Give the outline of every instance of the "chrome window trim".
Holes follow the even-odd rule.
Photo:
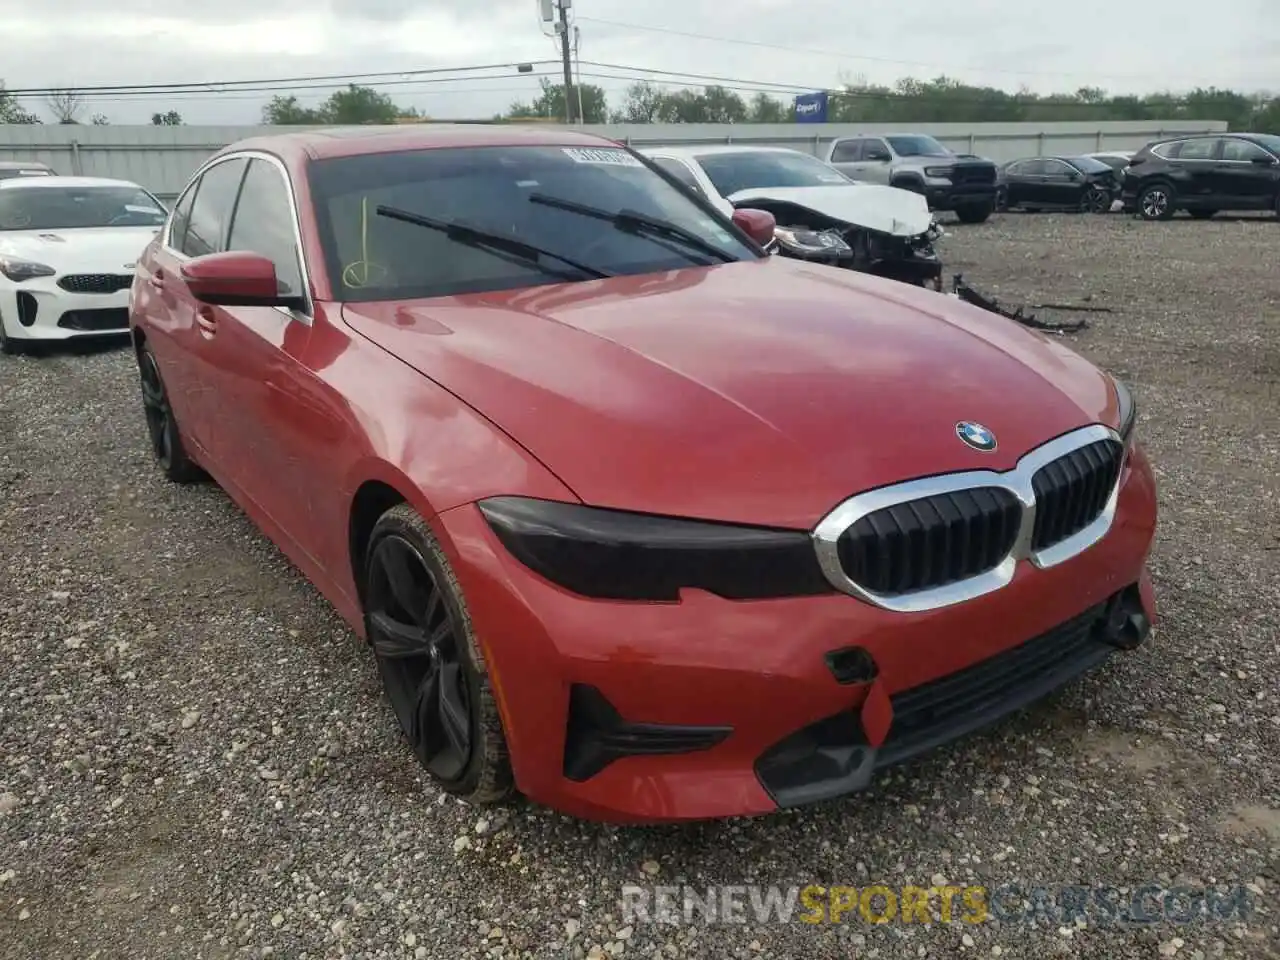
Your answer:
[[[310,272],[301,235],[299,208],[292,179],[285,164],[275,155],[255,150],[241,150],[217,156],[205,162],[191,177],[186,187],[176,199],[169,217],[164,226],[161,243],[163,250],[181,263],[193,259],[181,251],[173,248],[170,244],[173,216],[186,194],[192,189],[208,170],[219,164],[237,159],[262,160],[274,166],[283,179],[292,219],[293,232],[304,294],[308,306],[307,310],[291,310],[280,307],[273,308],[282,314],[310,326],[313,322],[313,292]]]
[[[828,581],[839,591],[890,611],[906,613],[924,612],[971,600],[1005,587],[1012,581],[1019,562],[1026,559],[1039,569],[1047,569],[1067,561],[1101,540],[1109,531],[1114,520],[1122,473],[1118,477],[1099,516],[1081,531],[1039,552],[1030,549],[1037,511],[1032,477],[1045,465],[1076,450],[1105,439],[1124,445],[1120,434],[1108,427],[1095,423],[1060,436],[1025,454],[1009,472],[982,470],[953,473],[902,482],[860,493],[841,502],[816,525],[811,534],[818,561]],[[878,510],[931,496],[982,487],[1000,488],[1014,495],[1022,507],[1020,525],[1013,547],[996,567],[976,576],[944,586],[900,595],[883,595],[865,589],[848,577],[841,565],[838,552],[838,539],[860,519]]]
[[[1163,153],[1159,152],[1159,148],[1167,148],[1178,145],[1206,140],[1211,140],[1215,142],[1226,139],[1224,135],[1214,134],[1205,134],[1196,136],[1190,136],[1163,142],[1155,145],[1151,151],[1153,155],[1172,163],[1184,162],[1189,163],[1215,163],[1219,161],[1214,157],[1198,158],[1170,157]]]

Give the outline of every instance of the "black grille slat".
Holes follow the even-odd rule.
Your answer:
[[[1068,663],[1087,655],[1099,643],[1094,633],[1103,610],[1101,605],[1021,645],[961,670],[920,686],[900,692],[892,697],[893,721],[885,746],[890,752],[911,740],[928,738],[942,725],[955,722],[958,716],[973,712],[980,712],[1018,686],[1052,673]]]
[[[1100,515],[1118,478],[1123,452],[1121,445],[1109,439],[1095,442],[1071,452],[1042,467],[1033,477],[1033,488],[1037,504],[1036,518],[1032,539],[1032,549],[1042,550],[1061,542],[1084,529]]]
[[[994,166],[983,164],[958,164],[953,167],[952,176],[953,183],[986,184],[994,183],[996,179],[996,172]]]
[[[838,545],[839,560],[850,578],[864,588],[878,594],[897,595],[933,588],[974,577],[998,565],[1014,546],[1019,526],[1019,505],[1012,493],[1001,488],[977,488],[941,494],[883,508],[863,517],[841,536]]]
[[[133,275],[129,274],[76,274],[63,276],[57,281],[58,286],[70,292],[94,294],[111,294],[127,289],[132,285]]]

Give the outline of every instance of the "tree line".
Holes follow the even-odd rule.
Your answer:
[[[1280,133],[1280,96],[1201,87],[1183,94],[1111,95],[1099,88],[1082,88],[1070,93],[1046,95],[970,85],[942,76],[929,82],[906,77],[892,86],[857,82],[829,92],[828,121],[845,123],[1022,122],[1088,121],[1225,120],[1231,130]],[[761,91],[746,96],[721,85],[671,90],[646,81],[630,85],[616,106],[610,103],[604,88],[590,83],[572,89],[574,117],[580,106],[585,123],[790,123],[794,118],[793,102]],[[262,109],[262,122],[276,125],[385,123],[424,118],[416,110],[399,107],[387,94],[354,84],[335,93],[317,107],[303,107],[294,96],[276,96]],[[542,78],[539,96],[512,104],[494,120],[565,120],[565,86]]]
[[[1280,97],[1262,93],[1250,94],[1214,88],[1198,88],[1184,94],[1111,95],[1099,88],[1082,88],[1070,93],[1039,95],[1024,89],[1015,92],[971,85],[946,77],[925,81],[907,77],[890,86],[857,82],[829,92],[827,120],[834,123],[1037,122],[1078,121],[1225,120],[1231,130],[1280,133]],[[717,85],[672,91],[644,81],[629,86],[617,107],[611,106],[601,86],[581,85],[582,116],[587,123],[784,123],[794,121],[793,101],[761,92],[746,96]],[[539,97],[512,104],[505,118],[565,118],[564,86],[544,79]],[[573,90],[574,112],[576,117],[578,95]]]
[[[1080,88],[1073,92],[1047,95],[971,85],[944,76],[933,80],[903,79],[891,86],[858,81],[829,92],[828,121],[846,123],[1020,122],[1225,120],[1231,130],[1280,133],[1280,96],[1201,87],[1182,94],[1111,95],[1099,88]],[[580,105],[586,123],[785,123],[794,120],[793,101],[761,91],[746,95],[719,85],[671,90],[646,81],[629,86],[615,105],[600,86],[586,83],[572,89],[574,117]],[[398,122],[429,119],[414,108],[399,106],[390,96],[372,88],[354,84],[335,92],[317,106],[304,106],[296,96],[275,95],[262,109],[261,122],[274,125],[338,125]],[[565,120],[565,86],[543,78],[538,96],[512,104],[494,120]],[[83,123],[87,112],[83,98],[73,91],[56,91],[46,98],[46,106],[58,123]],[[0,123],[42,123],[41,119],[4,92],[0,82]],[[179,125],[184,121],[176,109],[152,114],[154,125]],[[86,122],[101,124],[109,122],[100,114],[92,114]]]
[[[53,90],[44,99],[44,104],[56,123],[65,125],[85,123],[86,103],[84,97],[75,90]],[[43,124],[43,120],[37,115],[27,110],[4,90],[4,83],[0,80],[0,124]],[[164,112],[155,112],[150,120],[153,125],[181,125],[185,122],[178,111],[170,109]],[[109,125],[108,117],[100,113],[93,113],[87,118],[90,125]]]

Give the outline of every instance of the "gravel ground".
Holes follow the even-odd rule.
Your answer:
[[[452,957],[1037,957],[1276,957],[1280,868],[1280,436],[1280,225],[1269,220],[1149,223],[1114,217],[1005,215],[978,227],[955,226],[944,247],[951,265],[1010,302],[1080,301],[1113,308],[1071,342],[1135,386],[1142,412],[1139,430],[1159,470],[1162,515],[1153,565],[1164,619],[1151,644],[1026,714],[883,779],[872,792],[836,804],[766,818],[671,828],[623,829],[581,823],[523,804],[484,814],[434,794],[401,744],[369,658],[330,609],[215,487],[166,486],[148,460],[132,357],[122,349],[0,361],[0,958]],[[1065,925],[867,923],[854,913],[844,923],[626,924],[618,903],[622,884],[941,884],[1248,884],[1254,914],[1244,923]]]

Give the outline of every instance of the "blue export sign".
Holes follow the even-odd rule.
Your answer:
[[[828,107],[828,94],[825,90],[807,94],[797,95],[795,99],[795,117],[797,123],[827,123]]]

